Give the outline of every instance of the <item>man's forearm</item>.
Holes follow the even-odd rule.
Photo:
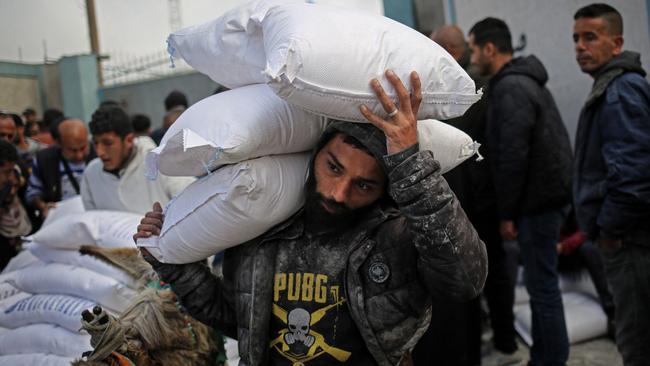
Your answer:
[[[390,156],[385,159],[391,171],[389,175],[391,195],[398,205],[401,212],[406,219],[410,230],[414,235],[414,243],[419,254],[420,269],[433,295],[462,299],[467,299],[477,296],[483,287],[487,272],[487,257],[485,247],[444,179],[440,173],[440,167],[430,151],[414,152],[406,152],[401,156]]]

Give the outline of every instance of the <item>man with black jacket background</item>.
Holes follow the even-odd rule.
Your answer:
[[[594,84],[580,115],[576,137],[576,151],[575,178],[573,190],[578,223],[589,239],[596,240],[603,255],[606,273],[612,292],[616,308],[615,316],[617,345],[626,365],[647,365],[650,358],[650,265],[650,137],[650,86],[645,78],[638,53],[623,50],[623,21],[619,12],[607,4],[592,4],[576,11],[573,35],[577,63],[582,71],[594,78]]]
[[[90,146],[87,128],[81,120],[73,119],[65,119],[57,123],[53,136],[58,144],[38,152],[33,160],[32,173],[29,179],[26,195],[26,200],[39,210],[42,218],[46,217],[50,208],[54,207],[56,202],[70,198],[80,193],[81,178],[88,162],[96,156]]]
[[[489,85],[486,138],[496,193],[501,237],[505,240],[517,240],[520,247],[532,313],[532,331],[533,345],[530,353],[532,365],[564,365],[568,357],[569,348],[561,295],[558,285],[556,242],[570,202],[572,157],[569,137],[551,93],[545,86],[548,76],[541,62],[534,56],[514,58],[510,30],[501,19],[487,18],[473,25],[470,31],[470,45],[472,49],[472,63],[477,66],[482,74],[492,76]]]

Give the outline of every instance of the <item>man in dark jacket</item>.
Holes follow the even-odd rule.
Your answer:
[[[603,254],[608,280],[612,288],[616,310],[616,342],[626,365],[647,365],[650,358],[650,231],[650,219],[650,88],[640,63],[639,54],[623,50],[623,22],[620,13],[610,6],[603,4],[593,4],[576,11],[573,36],[575,44],[576,59],[582,71],[594,77],[594,83],[580,116],[576,138],[575,180],[573,190],[577,217],[580,227],[590,239],[596,240]]]
[[[559,238],[559,232],[570,201],[571,171],[572,160],[569,137],[551,94],[545,86],[548,76],[541,62],[534,56],[514,58],[509,29],[503,21],[495,18],[487,18],[474,25],[470,31],[470,44],[473,50],[472,63],[478,66],[483,74],[493,75],[489,83],[487,122],[487,141],[491,167],[495,185],[501,237],[505,240],[518,240],[526,275],[526,286],[531,298],[533,345],[531,351],[531,365],[564,365],[568,357],[568,341],[561,296],[558,286],[556,244]]]
[[[476,66],[470,64],[471,53],[461,29],[456,26],[444,25],[430,35],[433,40],[447,50],[475,81],[477,89],[483,88],[483,97],[469,108],[463,116],[455,118],[446,122],[468,134],[471,138],[481,144],[480,151],[484,159],[468,159],[444,175],[445,178],[486,247],[488,256],[488,274],[485,285],[484,294],[489,308],[490,324],[493,331],[492,346],[488,356],[500,364],[508,364],[520,361],[520,356],[514,354],[517,349],[513,307],[515,282],[517,273],[518,252],[506,250],[499,232],[499,222],[496,205],[497,200],[489,165],[490,158],[486,142],[487,78],[478,74]],[[467,365],[474,366],[480,364],[482,351],[481,343],[481,298],[477,298],[465,303],[449,302],[440,302],[435,304],[431,325],[413,352],[414,365],[461,366]]]
[[[26,194],[26,200],[32,204],[41,214],[44,219],[47,215],[50,208],[55,206],[56,202],[70,198],[80,193],[81,178],[88,162],[96,156],[90,146],[87,128],[81,120],[73,119],[65,119],[57,123],[53,136],[58,144],[38,152],[33,159],[32,168],[32,174],[29,179]]]
[[[395,365],[403,362],[428,326],[432,300],[445,299],[465,300],[478,295],[484,283],[487,268],[485,248],[440,173],[440,167],[430,151],[418,151],[416,116],[421,98],[419,79],[412,74],[413,98],[393,72],[386,74],[399,96],[399,110],[375,79],[371,84],[388,115],[385,120],[362,106],[361,111],[373,125],[336,122],[326,131],[316,151],[306,189],[307,198],[304,208],[288,220],[248,243],[226,250],[223,281],[213,276],[204,264],[173,265],[160,263],[143,251],[145,256],[163,280],[169,283],[182,303],[194,317],[238,339],[242,365],[331,365],[345,362],[357,365]],[[159,233],[163,216],[157,208],[142,220],[134,239]]]

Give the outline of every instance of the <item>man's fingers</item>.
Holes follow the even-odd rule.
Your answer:
[[[139,232],[143,232],[155,235],[159,235],[160,233],[160,228],[154,225],[146,224],[141,224],[137,226],[137,231]]]
[[[164,221],[164,215],[160,212],[150,211],[145,214],[145,218],[158,219],[156,220]]]
[[[146,217],[141,220],[140,224],[152,225],[156,226],[160,228],[162,227],[163,223],[162,221],[156,218],[152,218]]]
[[[361,104],[360,109],[360,110],[363,116],[372,124],[376,127],[381,130],[382,130],[385,134],[388,123],[384,120],[378,116],[373,113],[367,106]]]
[[[411,87],[412,91],[410,97],[411,109],[413,114],[417,119],[417,116],[422,99],[421,86],[421,81],[416,71],[412,71],[410,75],[411,83]]]
[[[385,74],[387,78],[392,85],[397,95],[400,105],[400,111],[404,113],[411,114],[411,103],[410,96],[408,91],[402,82],[398,75],[391,70],[386,70]]]
[[[153,211],[156,212],[161,212],[162,214],[162,207],[160,203],[159,202],[155,202],[153,206]]]
[[[371,81],[371,87],[374,91],[379,101],[382,105],[387,114],[389,114],[394,111],[399,110],[395,104],[386,93],[381,84],[376,78]]]

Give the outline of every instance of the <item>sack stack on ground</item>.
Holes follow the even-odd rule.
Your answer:
[[[41,229],[29,238],[31,242],[25,243],[21,252],[9,263],[0,276],[0,365],[69,365],[75,358],[80,358],[83,352],[91,350],[90,335],[82,331],[81,312],[98,305],[116,315],[125,310],[137,293],[138,283],[132,274],[128,273],[97,258],[81,254],[85,246],[111,248],[122,247],[135,248],[131,237],[141,217],[128,213],[102,211],[86,212],[76,199],[62,202],[54,209]]]
[[[603,336],[607,333],[607,317],[600,303],[598,294],[589,274],[585,269],[577,274],[560,274],[559,285],[562,295],[562,300],[568,336],[570,344],[575,344]],[[515,317],[515,329],[527,345],[531,346],[533,342],[532,337],[532,316],[529,303],[529,295],[524,284],[524,270],[520,267],[515,293],[514,313]]]
[[[147,164],[149,177],[154,178],[157,174],[202,176],[165,207],[165,222],[160,236],[138,240],[138,246],[146,247],[159,261],[167,263],[187,263],[202,259],[220,251],[253,239],[298,211],[304,200],[303,190],[310,154],[330,119],[367,123],[357,108],[364,103],[381,116],[386,114],[369,85],[371,78],[378,78],[387,86],[384,70],[393,69],[408,86],[410,71],[417,71],[422,81],[423,102],[418,115],[420,148],[433,151],[445,172],[476,153],[479,145],[463,132],[436,120],[460,116],[482,96],[475,91],[474,82],[447,52],[429,39],[412,29],[384,17],[292,0],[252,1],[233,9],[216,20],[184,29],[170,35],[168,41],[170,56],[184,59],[192,67],[232,90],[208,97],[192,106],[175,122],[163,138],[160,147],[149,154]],[[395,101],[396,96],[391,88],[385,88]]]

